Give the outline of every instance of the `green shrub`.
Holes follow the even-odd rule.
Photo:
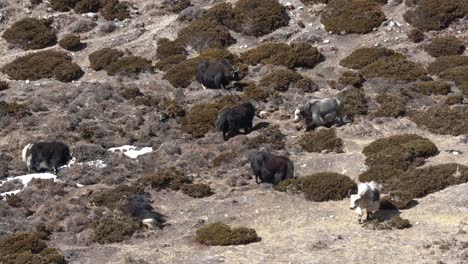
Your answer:
[[[364,75],[366,79],[373,78],[383,78],[406,81],[410,82],[418,80],[424,80],[428,78],[426,70],[419,64],[400,58],[396,56],[391,56],[393,57],[383,58],[375,62],[370,64],[363,68],[360,72]]]
[[[365,81],[365,79],[363,75],[357,72],[349,71],[344,71],[338,81],[341,84],[345,86],[345,87],[349,85],[352,86],[359,88],[363,86],[362,85]]]
[[[348,177],[341,174],[330,172],[321,172],[300,178],[294,179],[290,179],[280,182],[275,189],[279,191],[291,191],[297,193],[304,193],[305,198],[310,201],[321,202],[332,200],[341,200],[347,197],[349,191],[357,188],[355,183]]]
[[[335,33],[340,33],[342,32],[363,34],[371,32],[375,28],[379,27],[382,22],[386,19],[385,15],[379,6],[379,5],[371,1],[365,0],[332,0],[323,11],[321,15],[321,22],[325,27],[326,30]]]
[[[355,50],[347,57],[340,61],[341,66],[349,68],[358,70],[363,68],[381,59],[386,58],[392,57],[405,58],[402,54],[398,53],[393,50],[381,47],[379,48],[372,47],[370,48],[360,48]]]
[[[50,0],[50,7],[55,11],[62,12],[66,12],[72,9],[79,0]]]
[[[456,136],[463,135],[468,133],[468,107],[461,107],[451,108],[445,105],[432,107],[426,111],[415,111],[410,114],[410,119],[418,125],[418,126],[426,128],[433,133],[447,135],[451,135]]]
[[[73,10],[74,8],[75,13],[80,14],[88,13],[93,12],[93,13],[98,12],[101,7],[101,2],[98,0],[81,0],[75,4]]]
[[[366,171],[359,175],[359,181],[362,182],[366,182],[375,181],[381,183],[386,182],[391,179],[395,177],[399,177],[406,171],[402,169],[394,167],[394,166],[384,163],[386,164],[375,164]]]
[[[343,103],[345,115],[349,116],[349,117],[353,118],[360,115],[366,115],[368,112],[367,100],[365,98],[365,93],[361,90],[357,88],[353,87],[341,92],[337,95],[338,99]]]
[[[424,32],[418,29],[413,29],[407,34],[408,38],[414,42],[414,43],[418,43],[422,42],[425,38]]]
[[[224,26],[217,24],[207,20],[199,19],[194,21],[187,27],[179,31],[177,37],[177,41],[179,41],[185,45],[190,45],[196,50],[200,52],[213,48],[225,48],[237,42],[230,34],[228,29]]]
[[[429,95],[445,95],[449,94],[451,90],[449,84],[444,82],[432,81],[429,81],[425,82],[418,82],[414,83],[415,87],[416,87],[416,91],[422,94]]]
[[[458,18],[461,18],[468,14],[468,4],[466,1],[452,0],[438,1],[440,0],[422,0],[417,3],[416,9],[407,11],[403,16],[406,21],[412,25],[424,31],[433,30],[440,30],[448,27],[452,21]]]
[[[154,68],[163,71],[167,71],[173,67],[174,66],[185,61],[187,58],[187,56],[185,55],[174,55],[159,60],[155,65]]]
[[[302,67],[305,68],[312,68],[322,60],[322,56],[316,48],[306,43],[300,42],[298,43],[293,43],[289,45],[282,43],[269,43],[261,45],[244,53],[241,54],[241,60],[250,65],[255,65],[260,63],[265,64],[270,64],[281,65],[290,68]]]
[[[218,245],[222,246],[233,245],[248,244],[254,242],[261,241],[254,229],[243,227],[232,228],[225,224],[218,222],[209,224],[205,225],[196,231],[196,235],[195,238],[199,243],[207,245]]]
[[[442,56],[444,57],[439,57],[433,62],[428,66],[428,72],[433,75],[437,75],[444,71],[454,68],[462,66],[468,66],[468,56]]]
[[[12,79],[17,80],[37,80],[45,78],[54,78],[61,81],[66,82],[79,79],[84,73],[79,66],[71,62],[71,58],[64,52],[48,50],[29,54],[18,58],[2,67],[1,71],[6,74]]]
[[[121,58],[124,54],[122,51],[115,49],[108,48],[104,48],[90,54],[89,56],[90,66],[93,70],[97,71],[105,69],[111,64],[115,62]]]
[[[158,58],[167,58],[172,56],[181,55],[186,55],[186,51],[185,46],[182,42],[178,41],[179,40],[172,41],[166,38],[160,38],[157,43],[157,47],[156,51],[157,51]]]
[[[465,46],[463,42],[454,37],[440,37],[432,40],[432,41],[425,49],[425,51],[429,53],[431,56],[436,57],[446,56],[453,55],[458,55],[463,53],[465,49]]]
[[[0,91],[3,91],[9,89],[9,83],[5,81],[1,81],[0,79]]]
[[[82,46],[81,39],[79,35],[65,35],[59,42],[59,46],[67,50],[71,51],[75,51],[79,50]]]
[[[464,100],[464,97],[461,95],[451,95],[453,96],[448,96],[444,103],[447,105],[451,105],[462,104]]]
[[[141,57],[135,56],[127,56],[121,58],[107,66],[105,69],[107,71],[108,75],[113,76],[118,74],[121,75],[137,75],[140,73],[153,73],[153,66],[151,65],[151,61]]]
[[[287,69],[279,69],[263,77],[260,81],[259,85],[278,91],[283,92],[287,91],[291,86],[297,87],[306,92],[312,92],[317,91],[318,87],[311,79],[304,77],[300,74],[295,71]]]
[[[90,202],[98,206],[103,206],[108,208],[112,210],[119,208],[121,200],[125,197],[129,197],[135,195],[143,194],[144,192],[143,188],[139,186],[131,185],[125,185],[121,184],[114,188],[100,190],[94,193]]]
[[[187,195],[194,198],[201,198],[210,196],[214,193],[213,192],[210,186],[206,184],[187,184],[182,187],[182,192]]]
[[[321,129],[321,130],[309,132],[301,136],[298,141],[300,146],[307,152],[319,152],[326,151],[339,153],[343,152],[343,143],[342,139],[337,137],[335,129]]]
[[[439,74],[440,77],[450,80],[454,81],[457,85],[461,85],[467,82],[468,82],[468,65],[466,66],[462,66],[449,69],[444,71]]]
[[[114,20],[116,19],[121,21],[129,17],[130,15],[127,4],[122,2],[120,2],[117,0],[104,0],[103,3],[102,9],[100,11],[105,20]]]
[[[112,243],[116,243],[124,241],[129,238],[141,227],[141,223],[137,219],[130,217],[124,217],[120,218],[112,217],[105,217],[100,219],[96,222],[92,224],[92,228],[94,233],[94,241],[103,244]]]
[[[391,117],[396,118],[402,116],[404,116],[406,112],[406,103],[404,99],[399,96],[386,93],[387,94],[382,94],[377,96],[377,103],[380,105],[374,114],[377,117]]]
[[[280,130],[278,125],[273,125],[260,130],[260,134],[257,136],[251,139],[247,142],[247,147],[250,149],[260,149],[261,146],[265,145],[269,145],[274,149],[279,150],[284,149],[285,145],[286,137]]]
[[[248,82],[243,90],[243,97],[249,99],[251,99],[255,101],[267,101],[268,97],[270,96],[270,92],[267,88],[263,87],[257,87],[254,82]]]
[[[12,235],[0,238],[0,263],[8,264],[29,263],[52,263],[61,264],[65,263],[64,257],[54,248],[49,248],[43,238],[42,233],[30,232],[32,233],[16,233]]]
[[[36,49],[40,49],[55,45],[57,41],[57,38],[51,26],[52,20],[29,18],[25,18],[15,23],[12,26],[5,30],[2,36],[8,43],[19,47],[25,50]]]
[[[238,156],[236,153],[232,152],[228,152],[216,156],[212,161],[213,166],[215,167],[219,167],[225,164],[229,163]]]
[[[184,175],[186,174],[182,172],[173,167],[160,171],[156,173],[146,175],[139,180],[145,185],[151,185],[152,188],[157,190],[168,189],[175,190],[179,190],[186,184],[191,183],[189,179]]]

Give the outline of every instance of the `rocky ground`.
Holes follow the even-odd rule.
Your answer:
[[[0,92],[0,100],[27,105],[32,114],[21,118],[5,117],[1,119],[0,142],[0,180],[27,174],[27,169],[20,159],[22,148],[29,143],[42,140],[60,140],[70,145],[79,163],[101,160],[107,167],[83,164],[63,169],[58,175],[60,190],[53,187],[39,188],[33,184],[22,191],[25,207],[10,207],[4,200],[0,201],[0,236],[22,231],[31,231],[37,223],[44,222],[52,232],[48,243],[59,250],[69,263],[383,263],[468,263],[468,183],[453,186],[417,200],[417,205],[405,210],[383,210],[380,216],[386,220],[395,214],[410,220],[412,227],[408,229],[377,230],[358,224],[356,214],[349,209],[348,200],[321,202],[306,201],[302,195],[275,191],[270,184],[257,185],[251,175],[248,159],[258,150],[246,149],[245,142],[261,133],[258,129],[247,135],[238,135],[225,143],[219,133],[209,132],[203,138],[195,139],[181,131],[180,118],[161,121],[155,109],[135,104],[119,95],[122,88],[137,87],[144,93],[167,97],[180,102],[187,111],[195,104],[204,103],[236,91],[205,90],[195,81],[187,89],[175,88],[162,78],[163,72],[141,74],[137,77],[109,76],[103,71],[95,71],[89,68],[88,54],[105,47],[111,47],[156,61],[157,40],[164,37],[173,39],[187,23],[178,21],[177,15],[158,8],[162,1],[130,0],[131,18],[123,21],[107,22],[98,14],[79,15],[72,12],[57,12],[49,10],[46,2],[33,7],[28,1],[0,0],[0,32],[23,17],[52,17],[59,37],[86,27],[92,28],[80,35],[87,48],[71,53],[72,59],[86,72],[82,78],[71,83],[62,83],[52,79],[33,81],[15,81],[0,73],[0,79],[8,81],[10,88]],[[274,153],[290,156],[294,163],[298,177],[321,171],[341,172],[357,182],[359,174],[367,170],[362,148],[380,138],[406,133],[420,135],[433,141],[441,153],[428,159],[424,166],[452,163],[468,165],[468,135],[453,136],[435,134],[417,126],[408,117],[384,118],[359,117],[353,122],[337,128],[337,136],[343,139],[344,153],[306,153],[296,142],[303,133],[291,120],[295,107],[311,98],[323,98],[336,95],[339,91],[329,88],[328,81],[337,79],[345,69],[338,62],[357,48],[375,46],[391,48],[426,67],[435,59],[422,50],[429,40],[417,44],[407,39],[407,34],[412,28],[402,17],[408,7],[403,4],[382,6],[388,20],[370,34],[328,34],[320,22],[320,13],[326,5],[304,6],[299,0],[281,1],[282,5],[292,5],[296,8],[288,11],[291,18],[288,26],[258,38],[232,33],[238,42],[228,48],[235,55],[267,41],[285,42],[304,41],[315,44],[326,59],[311,70],[297,70],[318,84],[320,91],[313,93],[284,92],[282,104],[278,106],[273,102],[259,104],[260,109],[269,112],[265,119],[255,118],[254,123],[277,124],[287,139],[285,148]],[[86,226],[96,218],[97,210],[88,199],[94,191],[136,181],[142,175],[174,166],[183,171],[195,182],[209,184],[215,194],[198,200],[172,190],[149,190],[151,206],[164,217],[163,229],[140,229],[128,241],[102,245],[92,241],[92,230]],[[194,241],[195,231],[204,224],[216,221],[253,228],[261,238],[260,242],[237,246],[205,246]],[[468,44],[468,22],[460,18],[445,30],[427,32],[428,39],[438,36],[452,35]],[[363,90],[371,100],[370,109],[375,108],[375,95],[401,84],[378,79],[364,82]],[[0,37],[1,66],[29,52],[12,47]],[[153,148],[151,152],[134,159],[107,149],[125,145]],[[247,80],[257,81],[272,70],[271,66],[251,66]],[[212,161],[218,154],[234,151],[237,155],[232,161],[219,167],[213,166]],[[415,107],[426,107],[445,99],[441,95],[418,101]],[[219,2],[236,2],[196,0],[193,5],[208,8]],[[0,193],[17,189],[17,185],[0,189]],[[298,27],[297,21],[303,21],[305,28]],[[115,26],[115,30],[111,32],[106,28]],[[60,49],[56,46],[47,49]]]

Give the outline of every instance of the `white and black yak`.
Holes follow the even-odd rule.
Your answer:
[[[289,158],[281,156],[274,155],[266,152],[258,152],[251,160],[251,167],[257,184],[264,182],[271,183],[275,185],[284,180],[296,177],[294,176],[294,164]]]
[[[249,133],[252,129],[253,125],[253,119],[255,115],[255,107],[249,102],[247,102],[230,108],[226,108],[221,111],[218,115],[217,120],[215,124],[216,130],[223,133],[223,139],[226,140],[228,139],[228,135],[233,133],[237,134],[241,128],[243,129],[245,134]]]
[[[39,142],[37,143],[29,144],[23,148],[22,153],[22,159],[26,164],[29,171],[33,170],[38,172],[45,171],[53,171],[56,175],[59,167],[67,164],[71,160],[71,156],[69,148],[67,145],[61,142]]]
[[[352,194],[350,197],[350,209],[355,210],[358,215],[358,222],[362,224],[362,219],[363,211],[366,210],[366,220],[370,220],[370,213],[375,214],[378,210],[380,206],[380,190],[379,186],[376,182],[372,181],[368,183],[360,183],[358,186],[358,190],[357,194]]]
[[[342,104],[338,99],[334,98],[327,98],[323,99],[313,99],[308,102],[305,105],[297,107],[294,113],[295,117],[293,122],[298,122],[303,119],[305,124],[307,131],[312,130],[317,127],[322,126],[330,127],[336,124],[342,124],[344,116],[344,108]]]
[[[215,89],[225,89],[229,86],[232,81],[239,81],[238,72],[238,68],[235,68],[228,60],[224,59],[218,62],[203,61],[198,64],[196,68],[196,80],[200,83],[206,88]]]

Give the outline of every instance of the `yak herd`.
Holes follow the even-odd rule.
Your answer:
[[[26,163],[28,170],[41,171],[53,171],[56,175],[59,167],[67,164],[71,159],[69,147],[62,142],[39,142],[26,145],[22,152],[22,160]],[[344,114],[342,102],[335,98],[327,98],[325,99],[314,99],[297,108],[294,113],[294,123],[303,120],[307,131],[320,126],[327,126],[340,125],[344,123]],[[288,179],[295,178],[294,165],[289,158],[275,155],[261,151],[252,157],[250,165],[257,184],[264,182],[276,185],[282,181]],[[254,105],[248,101],[236,106],[219,111],[215,126],[217,131],[221,132],[225,141],[238,133],[241,128],[246,134],[253,130],[253,120],[256,111]],[[237,69],[226,60],[218,62],[203,61],[196,67],[196,79],[205,87],[215,89],[227,89],[233,81],[238,80]],[[356,210],[359,216],[359,223],[364,209],[368,215],[377,211],[380,199],[379,186],[374,182],[370,183],[361,183],[358,187],[358,193],[351,196],[351,204],[350,208]]]

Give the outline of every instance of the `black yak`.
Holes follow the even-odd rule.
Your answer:
[[[22,159],[26,164],[30,172],[32,168],[32,170],[37,171],[46,171],[44,170],[53,171],[55,175],[58,171],[58,167],[65,165],[71,160],[71,156],[70,151],[68,146],[61,142],[40,142],[38,143],[29,144],[23,148],[22,153]]]
[[[342,103],[338,99],[334,98],[326,98],[324,99],[313,99],[305,104],[304,106],[300,106],[295,110],[294,115],[295,115],[294,122],[299,122],[302,118],[305,122],[306,130],[308,131],[315,128],[319,126],[332,126],[335,124],[343,124],[344,110]]]
[[[262,182],[266,182],[271,183],[275,185],[282,181],[290,178],[294,178],[294,167],[293,162],[289,159],[285,157],[279,156],[264,152],[258,152],[251,160],[251,167],[254,174],[256,183],[259,184]]]
[[[253,120],[255,113],[255,107],[249,102],[247,102],[231,108],[225,108],[218,114],[218,118],[215,125],[217,131],[222,132],[224,141],[228,139],[228,133],[238,133],[241,128],[243,129],[245,134],[249,133],[253,126]]]
[[[196,80],[204,86],[204,87],[212,89],[226,89],[231,81],[238,81],[238,69],[233,67],[229,61],[225,59],[222,60],[218,62],[203,61],[198,64],[196,68]]]

